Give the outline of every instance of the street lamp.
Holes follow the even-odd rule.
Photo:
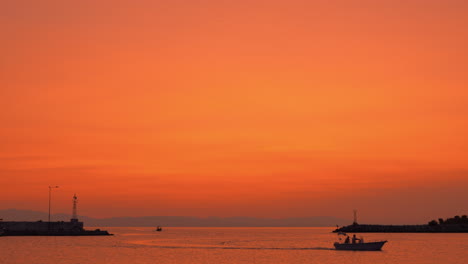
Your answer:
[[[50,221],[51,207],[51,190],[55,188],[59,188],[59,186],[49,186],[49,205],[48,220],[48,221],[50,225]]]

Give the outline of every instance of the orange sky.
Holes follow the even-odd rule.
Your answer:
[[[0,105],[0,209],[13,208],[47,211],[48,185],[61,185],[54,193],[54,211],[70,213],[73,193],[80,197],[79,213],[93,217],[159,215],[294,217],[326,215],[352,218],[352,210],[357,208],[362,222],[387,223],[422,223],[435,218],[467,213],[468,163],[468,2],[452,0],[371,1],[289,0],[250,1],[232,0],[110,1],[52,1],[19,0],[0,2]]]

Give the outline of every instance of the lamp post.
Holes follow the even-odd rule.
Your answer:
[[[59,188],[59,186],[49,186],[49,203],[48,218],[49,225],[50,227],[50,222],[51,206],[51,190],[54,188]]]

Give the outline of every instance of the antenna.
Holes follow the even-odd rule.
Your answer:
[[[73,220],[77,221],[78,220],[77,215],[77,198],[76,194],[74,194],[73,199],[73,206],[72,219],[70,220],[74,221]]]

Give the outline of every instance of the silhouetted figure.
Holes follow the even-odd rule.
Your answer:
[[[355,233],[352,238],[352,244],[356,244],[356,240],[358,240],[356,237]]]
[[[344,243],[347,244],[351,243],[350,242],[350,238],[351,237],[347,236]]]

